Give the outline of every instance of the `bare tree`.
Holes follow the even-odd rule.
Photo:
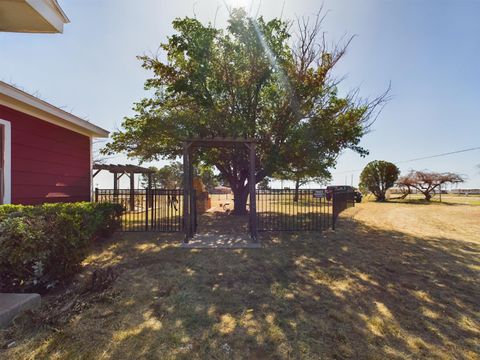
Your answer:
[[[397,179],[397,185],[403,189],[404,195],[409,194],[412,188],[416,189],[424,195],[426,200],[429,201],[435,194],[435,190],[445,183],[460,183],[465,180],[463,176],[455,173],[445,172],[447,173],[440,173],[425,171],[412,171],[408,174]]]
[[[99,148],[105,144],[106,140],[107,139],[94,139],[93,142],[93,154],[92,152],[93,162],[96,164],[105,164],[110,157],[104,155],[100,152]]]

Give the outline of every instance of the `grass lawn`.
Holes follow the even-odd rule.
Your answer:
[[[382,204],[366,202],[344,212],[335,232],[284,234],[262,234],[264,248],[239,250],[188,250],[179,248],[180,234],[121,234],[98,247],[85,262],[82,276],[68,290],[46,296],[41,311],[18,319],[14,327],[1,333],[0,345],[16,342],[11,348],[0,350],[0,358],[13,359],[47,358],[52,359],[158,359],[180,358],[189,359],[284,359],[294,358],[315,359],[324,358],[407,359],[428,358],[451,359],[478,359],[480,355],[480,207],[467,205],[388,203]],[[118,276],[111,286],[96,292],[82,291],[92,270],[109,268]]]
[[[446,204],[459,205],[457,204],[469,205],[480,206],[480,195],[469,195],[447,194],[442,194],[441,199],[438,194],[433,197],[430,202],[427,202],[422,194],[409,194],[406,199],[393,199],[401,196],[398,194],[391,194],[392,201],[396,201],[406,203],[417,203],[426,204],[433,203],[433,204],[441,202]],[[372,199],[372,196],[369,196],[369,199]]]

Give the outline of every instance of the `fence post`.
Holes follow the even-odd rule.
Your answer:
[[[94,199],[96,203],[98,203],[99,193],[99,189],[97,188],[95,188],[95,194]]]
[[[193,228],[193,233],[196,233],[197,229],[197,203],[196,192],[194,189],[192,193],[193,201],[193,222],[192,220]]]
[[[332,191],[332,230],[335,230],[335,220],[336,204],[335,197],[336,199],[335,192],[335,191]]]
[[[148,208],[149,198],[149,190],[147,187],[145,194],[145,231],[148,231],[148,218],[149,212],[148,214],[149,206]]]
[[[191,184],[191,177],[189,173],[190,169],[189,160],[190,162],[190,154],[189,150],[190,144],[184,141],[183,156],[183,226],[185,233],[185,237],[184,242],[188,243],[190,236],[190,221],[191,215],[189,214],[190,208]]]
[[[255,168],[256,154],[255,149],[256,151],[255,143],[249,143],[247,147],[249,151],[249,178],[248,182],[249,188],[250,210],[249,209],[250,228],[251,236],[254,242],[258,241],[257,219],[256,200],[255,175]]]
[[[134,173],[130,173],[130,196],[129,203],[130,201],[129,208],[130,206],[130,211],[134,211],[135,209],[135,194],[134,177]]]

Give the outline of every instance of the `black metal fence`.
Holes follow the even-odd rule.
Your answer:
[[[95,189],[95,202],[108,202],[121,204],[124,210],[119,219],[122,231],[147,231],[170,232],[183,231],[183,189],[140,189],[132,191],[129,189]]]
[[[328,201],[326,197],[326,193],[324,189],[313,190],[309,189],[301,189],[297,191],[284,189],[273,189],[269,190],[257,190],[256,197],[257,211],[258,231],[321,231],[330,227],[332,223],[332,202]]]
[[[273,189],[269,190],[256,190],[257,223],[258,231],[320,231],[335,227],[338,216],[341,212],[355,204],[355,196],[353,192],[337,192],[332,195],[324,189],[301,189],[297,191],[284,189]],[[119,219],[122,231],[143,231],[176,232],[184,231],[183,207],[184,189],[141,189],[132,191],[128,189],[95,189],[95,201],[121,204],[124,210]],[[196,213],[195,196],[192,201],[194,231],[196,227]]]

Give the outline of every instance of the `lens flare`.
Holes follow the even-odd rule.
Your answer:
[[[248,9],[248,8],[251,4],[251,0],[229,0],[228,3],[234,8],[243,8]]]

